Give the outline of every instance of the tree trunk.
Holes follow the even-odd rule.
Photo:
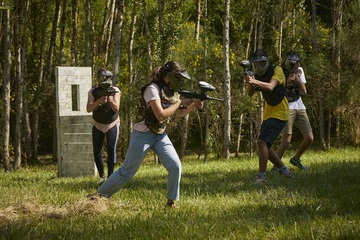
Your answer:
[[[179,154],[180,159],[182,159],[185,155],[186,148],[188,137],[189,114],[183,118],[182,124],[181,139]],[[194,37],[195,35],[195,40],[198,41],[199,39],[200,34],[199,33],[200,29],[201,9],[201,0],[197,0],[197,14],[196,21],[195,32]]]
[[[52,80],[51,77],[54,73],[53,68],[53,61],[56,44],[57,33],[57,29],[60,21],[61,2],[60,0],[56,0],[56,4],[53,21],[51,34],[50,38],[49,49],[46,63],[45,64],[45,70],[44,79],[46,80],[46,84],[52,84]],[[52,157],[53,161],[57,161],[57,135],[56,126],[57,125],[53,124],[53,140]],[[53,112],[54,119],[55,119],[56,113],[56,108],[52,108]],[[51,98],[50,102],[51,101],[54,101],[54,107],[55,105],[55,98]]]
[[[10,92],[11,70],[11,37],[10,9],[2,9],[2,35],[3,39],[2,40],[3,44],[2,49],[3,47],[3,72],[2,95],[2,110],[3,108],[2,117],[2,126],[1,149],[1,155],[3,160],[3,164],[5,172],[11,171],[10,160],[9,148],[10,134],[10,115],[11,105]]]
[[[78,10],[78,0],[72,0],[72,22],[71,20],[72,26],[72,33],[71,46],[72,64],[74,66],[78,66],[78,62],[77,43],[77,37],[78,33],[77,28]]]
[[[341,43],[340,37],[342,30],[342,19],[344,0],[333,0],[333,54],[332,52],[333,57],[333,61],[336,68],[337,74],[336,78],[337,78],[336,84],[335,85],[337,89],[338,96],[340,96],[341,92],[341,48],[340,41]],[[342,146],[341,145],[340,134],[341,125],[340,120],[340,112],[336,110],[335,114],[336,126],[336,142],[338,147]],[[338,99],[337,104],[337,106],[340,106],[340,102]]]
[[[327,131],[328,129],[327,134],[327,136],[326,149],[330,149],[331,147],[331,136],[332,120],[332,115],[331,110],[328,114],[328,122]]]
[[[263,0],[262,8],[262,12],[260,18],[261,18],[259,28],[258,36],[257,49],[259,49],[263,48],[264,33],[265,29],[265,23],[266,19],[267,7],[266,0]]]
[[[85,5],[85,41],[84,60],[84,65],[90,67],[92,66],[91,60],[90,62],[91,42],[91,0],[86,0]]]
[[[319,103],[319,136],[320,144],[323,149],[326,149],[325,136],[325,131],[324,126],[325,128],[324,117],[324,110],[325,112],[324,105],[324,99],[321,95],[318,99]],[[313,34],[312,38],[313,46],[313,52],[316,58],[318,57],[318,48],[317,31],[316,8],[316,0],[311,0],[312,14],[312,30]]]
[[[230,156],[230,145],[231,135],[230,137],[231,131],[231,87],[230,82],[231,82],[229,53],[230,45],[229,31],[230,13],[230,0],[225,0],[225,10],[223,39],[224,63],[224,88],[225,114],[224,137],[224,158],[229,160]]]
[[[14,162],[13,166],[15,171],[21,168],[21,162],[22,150],[21,146],[22,132],[22,127],[23,105],[23,85],[24,75],[23,71],[24,59],[22,55],[25,54],[23,48],[24,44],[22,42],[23,38],[22,37],[23,31],[22,29],[23,25],[23,21],[24,5],[22,1],[17,1],[16,4],[14,31],[15,58],[16,60],[15,70],[16,74],[15,81],[15,91],[16,93],[15,98],[16,102],[15,123],[15,133],[14,156]]]
[[[196,13],[196,21],[195,25],[196,23],[195,30],[195,39],[198,40],[199,38],[200,31],[200,27],[201,11],[201,0],[197,0]]]
[[[160,44],[160,55],[161,65],[165,64],[166,59],[165,38],[164,31],[163,14],[163,0],[158,0],[158,10],[159,26]]]
[[[63,0],[62,9],[62,11],[60,23],[60,37],[59,50],[58,65],[60,66],[62,65],[64,50],[65,29],[66,25],[67,7],[67,0]]]
[[[204,81],[207,81],[207,35],[207,0],[204,0],[204,36],[203,40],[204,48]],[[208,154],[208,141],[209,121],[209,116],[208,101],[205,101],[204,107],[206,112],[205,126],[204,137],[203,145],[204,147],[204,160],[205,164],[207,162]],[[199,117],[199,121],[200,123],[200,119]]]
[[[315,56],[317,57],[318,55],[318,49],[317,34],[317,30],[316,9],[316,0],[311,0],[312,12],[312,25],[313,39],[312,37],[313,43],[313,51]]]
[[[248,35],[246,48],[245,55],[245,59],[248,59],[249,57],[251,43],[253,30],[254,30],[254,26],[256,14],[255,11],[253,15],[252,13],[252,17],[249,31]],[[242,137],[242,130],[244,115],[243,108],[240,113],[239,120],[239,130],[237,140],[237,146],[235,156],[238,157],[240,152],[241,143]],[[250,142],[249,140],[250,145],[250,149],[252,149],[252,123],[253,125],[252,118],[252,114],[251,107],[250,105],[249,117],[250,121],[249,122],[249,126]],[[244,78],[240,95],[245,97],[246,93],[246,88],[247,84]],[[252,155],[252,150],[250,150],[250,155]],[[256,3],[255,1],[255,5],[256,7]]]
[[[129,38],[128,55],[128,59],[129,77],[128,82],[130,87],[134,85],[133,66],[132,52],[133,50],[134,37],[136,29],[136,20],[137,16],[136,13],[136,9],[137,5],[136,2],[132,2],[133,6],[132,12],[131,23]],[[128,114],[129,118],[128,125],[128,129],[132,129],[133,127],[133,122],[132,118],[133,106],[132,104],[129,104],[129,110]],[[133,94],[132,90],[129,94],[129,102],[132,103],[133,101]]]
[[[28,37],[27,34],[28,18],[29,0],[25,0],[24,3],[23,19],[22,38],[22,47],[23,49],[21,57],[22,57],[22,71],[24,75],[23,82],[24,89],[23,96],[24,101],[23,102],[22,126],[22,134],[23,138],[22,145],[25,153],[26,159],[26,164],[33,160],[32,143],[31,133],[32,133],[30,121],[29,107],[28,98],[28,93],[26,71],[27,66],[26,57]]]
[[[37,88],[35,96],[35,102],[34,104],[35,108],[33,120],[32,130],[33,140],[34,158],[37,162],[38,158],[38,151],[39,129],[39,123],[40,111],[39,106],[43,105],[42,104],[42,98],[41,98],[43,90],[44,90],[43,85],[44,60],[45,44],[46,40],[47,28],[49,16],[49,5],[50,1],[46,1],[44,13],[44,20],[42,25],[43,29],[39,30],[41,33],[41,42],[39,51],[38,68],[37,78],[36,82]]]
[[[150,76],[152,71],[152,59],[151,42],[151,35],[149,30],[148,17],[147,9],[146,4],[146,0],[143,0],[142,3],[144,19],[145,30],[146,34],[147,46],[147,64],[149,72],[148,71],[148,76]]]
[[[107,31],[107,36],[105,48],[105,57],[104,55],[105,61],[105,66],[108,66],[110,54],[109,55],[111,42],[112,36],[112,34],[114,26],[115,8],[115,0],[112,0],[112,2],[109,17],[109,23]]]
[[[117,11],[116,12],[115,23],[114,29],[115,27],[114,40],[114,51],[113,70],[114,74],[113,79],[113,83],[114,85],[118,85],[119,80],[118,80],[120,61],[121,40],[122,27],[123,25],[123,17],[125,12],[124,1],[125,0],[117,0],[116,3],[116,7]]]
[[[97,52],[97,55],[101,56],[103,55],[103,51],[105,47],[103,46],[105,40],[108,27],[110,18],[109,15],[110,15],[109,10],[110,12],[111,1],[113,0],[106,0],[106,7],[104,10],[102,27],[101,32],[101,36],[100,34],[99,40]],[[118,1],[119,3],[119,0]]]
[[[324,119],[324,100],[322,96],[320,96],[319,103],[319,127],[320,141],[321,147],[325,150],[327,147],[325,141],[325,135],[324,130],[325,132]]]

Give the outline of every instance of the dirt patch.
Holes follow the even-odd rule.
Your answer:
[[[86,199],[82,199],[74,203],[68,204],[62,205],[64,206],[43,205],[31,203],[22,203],[18,205],[14,206],[10,206],[4,209],[0,209],[0,224],[8,222],[12,222],[17,220],[21,217],[36,217],[51,218],[60,219],[67,218],[78,215],[94,215],[108,211],[109,208],[107,199],[102,198],[92,199],[93,200]]]

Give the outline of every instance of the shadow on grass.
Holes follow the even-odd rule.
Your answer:
[[[122,213],[127,206],[121,206],[116,213],[106,212],[104,218],[101,214],[88,216],[76,215],[60,219],[48,218],[45,222],[42,218],[29,222],[27,218],[20,218],[0,226],[1,239],[46,239],[50,238],[59,239],[98,239],[102,238],[133,239],[182,239],[186,238],[197,239],[218,239],[229,238],[231,232],[234,236],[250,236],[254,230],[260,232],[255,239],[268,234],[276,238],[276,232],[285,229],[293,229],[296,224],[302,225],[298,231],[302,238],[309,238],[313,236],[331,236],[331,232],[326,225],[338,216],[350,220],[346,223],[334,223],[347,239],[356,239],[359,228],[355,223],[359,221],[360,191],[360,181],[357,176],[360,168],[360,161],[324,162],[312,164],[307,172],[292,168],[294,178],[290,179],[281,178],[278,174],[267,173],[268,182],[262,185],[254,185],[254,170],[245,167],[237,160],[232,160],[228,164],[228,169],[217,169],[215,162],[211,167],[197,171],[192,169],[192,165],[184,164],[181,186],[181,198],[185,200],[180,203],[180,209],[165,211],[161,209],[141,209],[131,217],[123,218]],[[50,178],[45,180],[39,176],[34,178],[14,176],[11,181],[27,183],[38,183],[40,187],[51,187],[57,191],[76,192],[80,191],[93,192],[98,185],[89,178],[81,178],[74,181],[68,178]],[[162,166],[152,166],[145,171],[154,171],[154,175],[144,175],[136,176],[125,186],[124,191],[128,190],[142,192],[147,191],[166,194],[167,173]],[[239,205],[235,205],[222,209],[213,209],[217,205],[207,205],[207,199],[220,195],[219,199],[234,198],[239,198]],[[326,226],[313,226],[314,218],[319,220],[315,223],[324,222]],[[251,200],[242,204],[241,199],[244,194]],[[194,206],[190,204],[196,199],[204,200]],[[152,212],[143,216],[142,211]],[[122,199],[121,192],[116,197]]]

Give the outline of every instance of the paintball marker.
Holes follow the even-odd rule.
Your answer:
[[[251,64],[249,60],[244,60],[240,62],[240,65],[244,68],[244,72],[243,72],[245,76],[254,76],[255,74],[256,73],[247,69],[251,67]],[[252,83],[252,88],[256,91],[260,91],[261,89],[261,88],[253,84]]]
[[[251,66],[251,64],[249,60],[245,60],[241,61],[240,65],[244,68],[244,72],[243,72],[245,76],[253,76],[256,74],[252,71],[248,70]]]
[[[188,90],[179,90],[178,93],[182,96],[187,98],[196,99],[200,99],[201,101],[206,100],[210,100],[223,101],[223,99],[216,98],[208,96],[206,93],[209,91],[214,91],[215,89],[215,87],[208,83],[203,81],[199,81],[198,86],[199,87],[201,91],[200,93],[187,91]]]
[[[109,87],[111,88],[103,89],[100,91],[99,90],[99,95],[102,96],[114,96],[116,92],[117,93],[119,92],[114,89],[115,88]]]
[[[105,88],[103,88],[97,93],[101,96],[113,96],[117,93],[119,92],[117,91],[110,85]]]

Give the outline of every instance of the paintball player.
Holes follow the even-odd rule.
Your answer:
[[[116,147],[118,139],[120,122],[119,114],[118,114],[120,106],[120,100],[121,94],[119,88],[113,86],[111,78],[113,74],[106,69],[102,68],[97,72],[97,80],[98,86],[91,89],[88,93],[88,99],[86,108],[87,112],[92,112],[93,120],[92,136],[94,160],[100,177],[98,183],[105,182],[104,162],[102,158],[102,152],[105,136],[107,141],[107,157],[108,177],[113,173],[116,160]]]
[[[189,112],[203,107],[203,102],[198,100],[194,101],[188,98],[180,99],[180,95],[178,92],[181,88],[184,82],[190,79],[190,77],[185,69],[177,61],[168,61],[165,65],[155,68],[152,74],[152,81],[141,88],[143,108],[140,121],[136,122],[132,131],[128,148],[123,165],[115,172],[98,188],[97,192],[87,196],[91,199],[97,196],[103,196],[109,198],[121,189],[135,175],[147,153],[152,149],[168,172],[167,195],[166,207],[176,207],[176,202],[179,198],[179,193],[181,173],[181,163],[178,155],[174,147],[165,130],[168,124],[171,120],[171,116],[176,113],[179,116],[186,116]]]
[[[269,60],[268,54],[264,50],[260,49],[253,53],[253,57],[249,60],[252,64],[256,76],[246,75],[245,79],[248,84],[247,91],[250,97],[254,95],[255,91],[261,91],[264,99],[263,121],[261,125],[260,133],[257,140],[259,156],[259,170],[255,180],[255,184],[266,182],[266,171],[268,158],[279,170],[282,176],[289,177],[289,178],[293,176],[287,167],[283,163],[272,147],[273,144],[286,124],[289,112],[287,100],[285,96],[285,76],[281,67],[272,65]]]
[[[298,53],[294,50],[290,50],[286,55],[285,60],[282,65],[286,76],[287,76],[287,81],[286,90],[289,108],[289,117],[288,121],[286,125],[282,131],[282,139],[277,151],[278,156],[281,158],[291,141],[292,137],[292,131],[294,122],[303,135],[303,139],[298,149],[295,154],[290,160],[290,164],[295,166],[302,170],[306,170],[307,166],[302,163],[300,159],[302,155],[308,148],[311,144],[313,140],[313,134],[309,119],[307,115],[306,108],[302,100],[301,96],[306,94],[307,92],[305,84],[306,84],[306,80],[303,68],[300,66],[299,62],[300,58]],[[275,165],[271,171],[277,171]]]

